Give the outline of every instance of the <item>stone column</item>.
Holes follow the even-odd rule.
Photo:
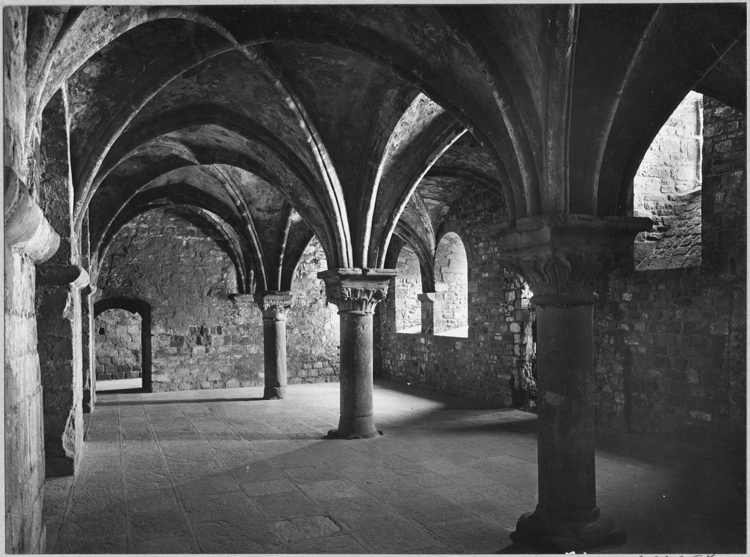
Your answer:
[[[506,265],[526,278],[534,294],[531,302],[537,307],[538,471],[539,500],[535,512],[522,515],[511,537],[516,541],[536,544],[545,551],[564,552],[586,550],[604,545],[618,545],[625,542],[624,533],[616,528],[612,521],[602,517],[596,503],[594,444],[594,370],[593,307],[597,299],[595,284],[618,265],[632,263],[632,247],[635,234],[650,225],[649,219],[613,218],[603,219],[573,215],[556,215],[518,219],[516,230],[504,234],[499,240]]]
[[[376,437],[380,434],[375,425],[373,411],[373,314],[377,303],[386,298],[388,282],[396,276],[396,270],[345,268],[340,268],[319,272],[317,276],[325,281],[327,300],[338,307],[340,319],[340,403],[341,412],[338,430],[329,431],[328,438],[361,439]]]
[[[96,399],[96,381],[95,330],[94,307],[95,298],[97,294],[97,287],[90,285],[82,289],[81,293],[82,321],[82,359],[83,381],[83,398],[82,407],[84,413],[90,413],[94,410]]]
[[[418,295],[418,298],[421,304],[421,334],[427,334],[430,332],[434,333],[434,305],[436,294],[435,292],[426,292]]]
[[[293,300],[292,292],[265,292],[256,296],[256,301],[262,312],[264,333],[264,399],[269,400],[283,399],[286,393],[287,381],[286,330],[286,317]]]
[[[38,266],[36,279],[38,345],[43,391],[45,460],[47,477],[73,475],[81,456],[83,447],[82,373],[82,333],[80,289],[88,285],[88,273],[78,265],[63,265],[47,266]]]

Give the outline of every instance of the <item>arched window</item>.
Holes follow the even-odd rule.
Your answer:
[[[691,91],[676,109],[657,135],[643,159],[634,180],[634,215],[649,217],[654,223],[652,230],[638,234],[633,248],[636,270],[652,270],[701,266],[701,210],[702,158],[703,130],[703,96]]]
[[[400,333],[416,334],[421,332],[421,304],[418,297],[422,292],[422,285],[420,265],[418,257],[414,251],[408,245],[404,245],[399,255],[397,263],[397,273],[395,291],[396,325],[396,331]]]
[[[447,336],[468,337],[468,262],[465,246],[459,235],[454,232],[447,232],[441,239],[437,247],[434,266],[436,298],[434,310],[434,320],[435,334]]]

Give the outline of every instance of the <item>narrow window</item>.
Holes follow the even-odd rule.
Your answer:
[[[459,235],[453,232],[448,232],[441,239],[436,250],[435,263],[435,282],[436,298],[434,310],[434,318],[435,334],[444,336],[468,337],[468,262],[465,247]]]
[[[634,215],[649,217],[654,223],[653,230],[637,235],[634,247],[635,266],[638,271],[692,267],[701,266],[701,206],[703,122],[702,114],[703,96],[691,91],[669,118],[655,138],[642,161],[634,181]]]
[[[396,322],[396,329],[398,333],[417,334],[421,332],[421,304],[418,297],[422,292],[422,286],[420,266],[417,255],[408,245],[404,245],[398,258],[395,292]]]

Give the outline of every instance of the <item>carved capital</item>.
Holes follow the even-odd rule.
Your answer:
[[[632,249],[634,237],[637,233],[650,227],[650,220],[641,218],[617,217],[600,218],[581,215],[546,215],[518,220],[515,229],[506,230],[498,237],[504,265],[526,279],[535,295],[531,302],[541,305],[564,305],[593,304],[597,299],[595,292],[596,284],[616,268],[632,263]]]
[[[31,195],[26,185],[20,180],[11,167],[4,166],[4,216],[5,224],[4,233],[5,245],[19,252],[24,253],[36,263],[43,263],[52,258],[59,248],[61,239],[44,216],[43,211]]]
[[[291,306],[293,301],[293,294],[290,292],[276,292],[268,291],[255,294],[255,300],[262,312],[264,320],[284,321]]]
[[[328,302],[337,305],[340,314],[347,313],[370,315],[374,312],[377,303],[386,298],[389,281],[397,276],[396,270],[384,269],[373,269],[341,268],[328,270],[318,273],[318,278],[323,279],[326,285],[326,293]]]

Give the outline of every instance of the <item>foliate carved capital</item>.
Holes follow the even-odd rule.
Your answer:
[[[370,315],[374,312],[377,303],[386,298],[389,283],[397,274],[396,270],[384,269],[339,268],[325,271],[318,273],[318,278],[324,280],[326,287],[326,294],[328,302],[336,305],[340,314],[347,313]]]
[[[504,265],[526,279],[535,295],[531,302],[541,305],[564,305],[593,304],[597,299],[595,292],[596,284],[616,268],[632,263],[632,248],[635,235],[650,226],[650,219],[619,217],[600,218],[580,215],[546,215],[517,220],[516,228],[506,231],[498,237]]]
[[[292,292],[274,292],[268,291],[255,294],[255,300],[261,310],[264,320],[283,321],[285,320],[288,312],[292,305],[294,298]]]

